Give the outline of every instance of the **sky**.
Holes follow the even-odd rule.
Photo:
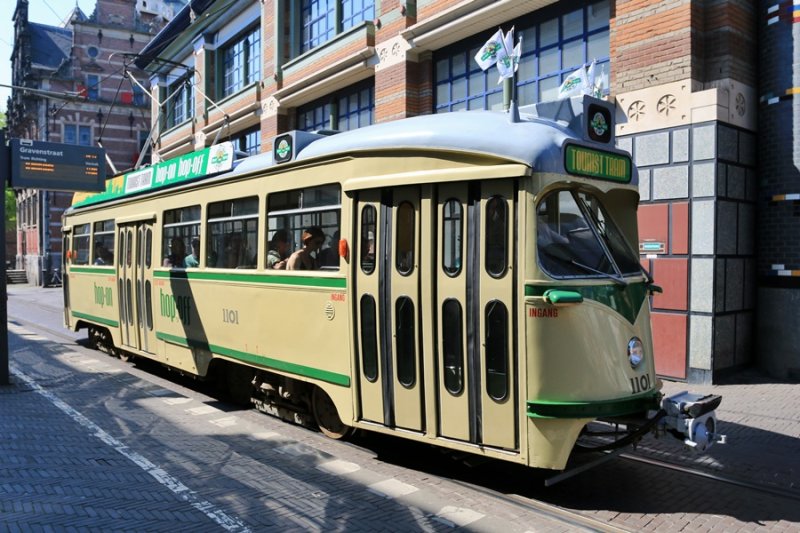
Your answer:
[[[86,15],[90,16],[94,10],[96,0],[29,0],[29,21],[55,26],[60,26],[62,22],[77,4]],[[17,2],[16,0],[0,0],[0,28],[7,28],[0,32],[0,85],[11,85],[11,56],[13,48],[13,32],[12,19]],[[7,100],[12,90],[7,87],[0,87],[0,111],[5,112]]]

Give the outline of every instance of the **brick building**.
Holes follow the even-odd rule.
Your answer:
[[[517,83],[521,105],[553,99],[564,76],[594,59],[605,74],[604,94],[618,104],[617,144],[631,153],[640,170],[640,248],[643,260],[665,292],[651,299],[658,374],[674,379],[705,383],[747,365],[759,364],[781,378],[800,368],[799,334],[791,303],[797,299],[800,252],[796,222],[800,144],[793,135],[798,119],[798,89],[792,85],[793,65],[799,64],[798,33],[789,2],[730,0],[695,1],[549,0],[512,1],[466,0],[194,0],[146,48],[138,64],[150,73],[151,87],[159,102],[151,109],[159,124],[155,145],[157,157],[165,159],[213,144],[214,139],[235,139],[240,150],[252,153],[262,150],[276,134],[287,130],[346,129],[422,114],[503,107],[503,94],[494,72],[483,73],[472,57],[497,28],[514,28],[525,38]],[[775,76],[757,75],[758,58]]]
[[[94,11],[89,17],[76,6],[61,28],[30,22],[28,0],[17,0],[14,16],[14,49],[12,57],[12,84],[16,87],[28,87],[46,92],[29,92],[15,87],[8,103],[8,137],[92,146],[102,144],[114,166],[109,165],[108,172],[130,168],[136,160],[150,126],[150,105],[145,92],[123,77],[123,65],[132,61],[128,54],[137,54],[165,24],[164,17],[184,4],[160,0],[149,0],[160,7],[138,9],[135,0],[98,0]],[[29,282],[45,285],[58,282],[57,273],[61,263],[61,213],[71,203],[72,193],[27,189],[17,191],[17,251],[15,260],[17,269],[26,269]],[[139,79],[146,79],[132,64],[131,73]]]

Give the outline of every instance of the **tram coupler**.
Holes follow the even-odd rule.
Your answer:
[[[691,393],[685,391],[662,399],[661,408],[666,414],[660,421],[658,431],[668,431],[678,438],[683,440],[686,445],[696,451],[705,452],[709,450],[714,443],[724,444],[727,436],[717,433],[717,421],[715,410],[720,405],[722,397],[718,395],[703,395]]]

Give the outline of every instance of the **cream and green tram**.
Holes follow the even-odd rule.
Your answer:
[[[614,149],[612,105],[586,97],[530,109],[514,122],[504,113],[476,112],[423,116],[331,135],[292,132],[276,137],[273,150],[232,163],[231,147],[214,147],[111,180],[105,193],[78,199],[64,216],[66,327],[88,329],[93,342],[116,354],[152,359],[184,373],[226,383],[232,395],[288,419],[315,424],[327,435],[340,438],[356,427],[542,468],[563,469],[581,431],[594,419],[626,420],[631,438],[656,425],[674,428],[703,449],[713,441],[716,399],[663,400],[657,389],[647,295],[655,288],[639,262],[636,244],[637,177],[628,154]],[[312,228],[321,229],[325,239],[316,240],[312,270],[271,269],[270,254],[291,253],[303,246]],[[275,249],[278,235],[285,239],[288,252]]]

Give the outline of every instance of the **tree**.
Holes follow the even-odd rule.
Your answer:
[[[5,226],[6,230],[13,229],[16,227],[16,200],[14,190],[7,187],[5,187]],[[0,112],[0,129],[4,129],[6,126],[6,115],[4,112]],[[7,178],[5,175],[1,179]]]

